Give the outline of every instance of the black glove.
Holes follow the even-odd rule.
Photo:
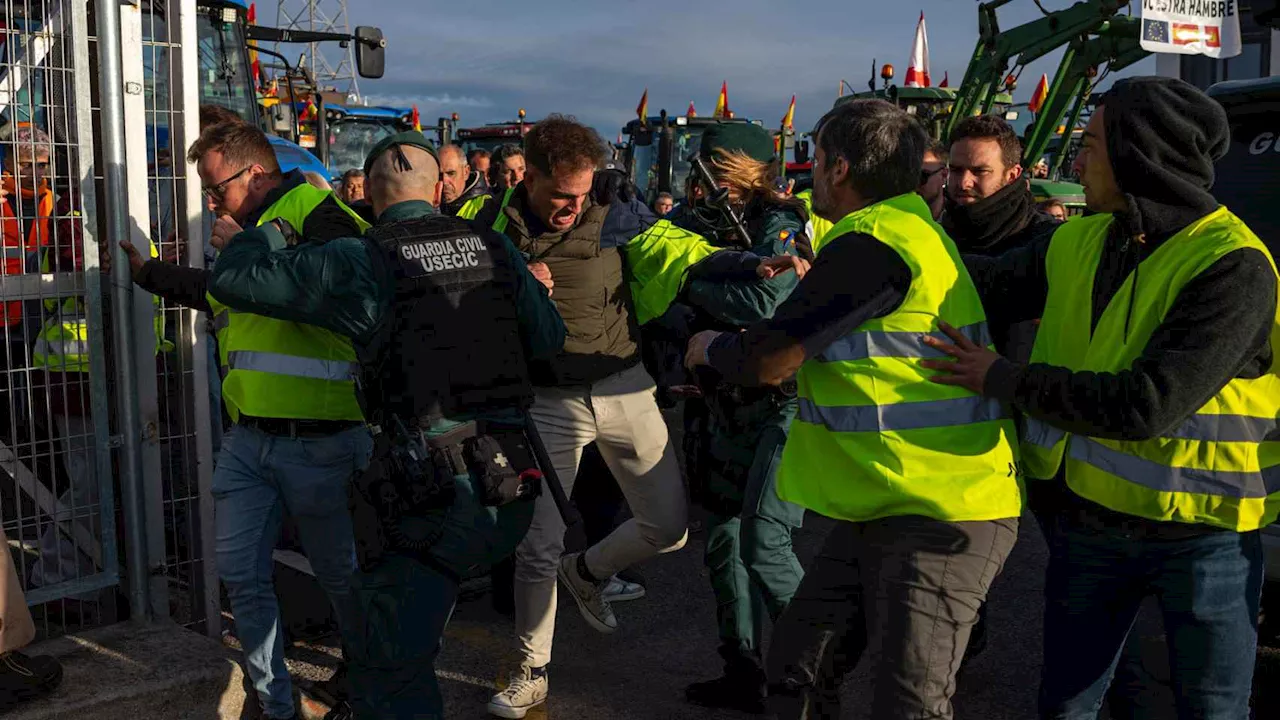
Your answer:
[[[610,205],[616,199],[624,203],[629,203],[636,197],[637,193],[625,172],[615,167],[610,167],[595,172],[592,189],[592,198],[597,205]]]

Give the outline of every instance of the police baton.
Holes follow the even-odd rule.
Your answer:
[[[524,416],[525,433],[536,460],[542,472],[545,486],[549,492],[566,526],[571,527],[581,522],[581,516],[566,495],[555,468],[551,461],[535,424],[529,414],[525,411]]]

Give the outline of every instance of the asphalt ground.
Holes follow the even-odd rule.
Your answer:
[[[751,717],[728,711],[711,711],[684,703],[683,690],[688,683],[717,676],[720,670],[714,619],[714,603],[702,557],[705,534],[696,530],[683,550],[656,558],[640,566],[649,592],[645,599],[615,604],[620,629],[607,637],[589,628],[566,593],[561,593],[548,703],[527,716],[560,720],[738,718]],[[1041,663],[1042,589],[1046,550],[1035,521],[1027,517],[1021,525],[1020,538],[989,596],[989,643],[986,651],[970,662],[960,677],[954,703],[959,720],[1024,720],[1035,717],[1035,697]],[[480,592],[459,602],[437,666],[449,719],[488,718],[484,705],[514,663],[511,621],[491,610],[489,595]],[[1260,650],[1255,686],[1255,718],[1280,718],[1280,648]],[[319,680],[327,678],[336,652],[332,638],[318,643],[296,645],[289,652],[294,675]],[[869,686],[865,661],[843,686],[845,718],[864,718]],[[803,561],[813,556],[831,521],[810,514],[794,541]],[[1139,623],[1145,652],[1159,665],[1164,648],[1157,615],[1147,612]],[[302,594],[314,598],[319,591],[296,577],[282,578],[280,592],[290,606]]]

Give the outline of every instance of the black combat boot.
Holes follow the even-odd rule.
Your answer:
[[[725,673],[721,678],[692,684],[686,688],[686,698],[688,702],[708,708],[728,708],[751,714],[766,714],[766,677],[760,658],[754,653],[744,653],[741,649],[722,646],[719,653],[725,658]]]
[[[7,711],[20,703],[44,696],[52,692],[61,682],[63,672],[61,664],[54,658],[46,656],[28,656],[15,651],[0,655],[0,711]]]

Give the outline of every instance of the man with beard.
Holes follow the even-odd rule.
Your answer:
[[[438,149],[441,177],[441,214],[458,216],[464,219],[473,219],[491,197],[487,183],[482,174],[473,170],[469,165],[462,149],[455,145],[445,145]]]
[[[945,211],[940,222],[961,253],[993,257],[1052,233],[1060,223],[1038,209],[1020,164],[1022,148],[1015,132],[1004,120],[995,116],[986,115],[967,118],[958,123],[951,136],[945,197]],[[1029,355],[1036,328],[1034,322],[1009,323],[1001,321],[1002,307],[987,307],[994,343],[1002,354],[1024,362]]]

